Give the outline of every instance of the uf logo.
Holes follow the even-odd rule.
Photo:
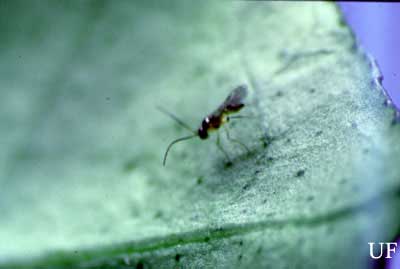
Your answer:
[[[376,259],[378,259],[382,257],[383,255],[383,245],[386,245],[386,254],[385,258],[389,258],[388,259],[392,258],[391,255],[392,252],[395,253],[397,245],[397,243],[395,242],[384,243],[382,242],[379,243],[380,247],[380,249],[379,256],[375,256],[374,249],[374,242],[369,242],[370,250],[370,254],[371,258]]]

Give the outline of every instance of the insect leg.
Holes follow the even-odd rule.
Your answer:
[[[244,144],[238,140],[234,138],[231,137],[229,133],[228,129],[225,125],[224,128],[226,135],[227,139],[240,145],[241,146],[249,153],[251,152],[249,148]]]
[[[228,123],[232,118],[233,120],[240,119],[245,119],[258,120],[262,120],[262,117],[255,115],[236,115],[232,116],[227,116],[227,119]],[[258,128],[260,128],[260,127],[261,126],[257,125]],[[261,131],[262,133],[263,131],[264,130],[260,129]]]
[[[232,162],[228,154],[227,153],[223,148],[220,141],[220,137],[219,133],[217,133],[217,137],[216,144],[220,151],[223,152],[223,153],[228,161],[228,164],[232,164]]]
[[[270,142],[271,138],[271,137],[263,127],[259,124],[257,124],[257,127],[262,135],[262,136],[261,140],[265,148]],[[253,115],[236,115],[227,117],[227,121],[231,120],[229,119],[239,119],[246,118],[254,120],[262,120],[262,118],[261,116]],[[241,143],[244,148],[246,146],[242,143]],[[236,142],[239,143],[240,143],[240,141]],[[249,151],[248,148],[247,151]],[[227,136],[228,138],[228,133]],[[230,140],[232,140],[231,138]]]
[[[260,117],[248,115],[233,115],[235,116],[230,116],[227,118],[232,119],[240,119],[244,118],[255,119],[260,119]]]

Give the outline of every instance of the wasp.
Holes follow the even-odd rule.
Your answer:
[[[170,142],[165,152],[163,159],[163,166],[165,166],[168,154],[172,146],[177,143],[182,141],[191,139],[197,137],[203,140],[207,139],[209,137],[209,133],[212,131],[218,130],[223,124],[227,122],[232,118],[243,118],[240,116],[230,116],[230,114],[236,113],[242,109],[245,106],[244,101],[247,95],[248,90],[246,85],[239,85],[238,87],[234,88],[218,108],[204,118],[201,123],[199,128],[195,131],[191,128],[185,123],[177,117],[171,113],[160,107],[157,108],[169,116],[176,121],[180,125],[188,130],[193,133],[192,135],[179,138]],[[228,164],[232,164],[230,157],[221,145],[220,140],[219,134],[218,134],[216,143],[218,147],[224,154],[228,161]],[[228,139],[242,146],[247,152],[251,152],[244,144],[237,140],[231,137],[227,129],[225,129],[226,133]]]

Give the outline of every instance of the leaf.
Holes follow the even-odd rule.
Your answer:
[[[171,268],[219,267],[224,268],[366,268],[370,262],[368,241],[390,241],[398,230],[399,194],[400,126],[392,124],[392,109],[384,107],[385,96],[379,81],[379,71],[373,61],[355,46],[354,39],[334,5],[329,3],[207,2],[140,2],[83,1],[13,2],[2,2],[0,27],[2,32],[0,73],[1,101],[0,109],[2,150],[1,154],[0,239],[0,268]],[[229,122],[230,134],[251,149],[249,155],[240,146],[223,139],[224,147],[233,160],[233,165],[226,168],[224,156],[214,145],[216,134],[208,142],[196,139],[178,144],[172,149],[165,168],[161,163],[166,144],[187,132],[156,109],[157,104],[164,107],[195,127],[224,100],[230,90],[243,83],[249,85],[250,95],[241,114],[253,117]]]

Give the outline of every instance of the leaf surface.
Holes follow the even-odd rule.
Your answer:
[[[0,73],[1,164],[0,185],[0,268],[131,268],[201,268],[289,268],[365,268],[368,264],[368,242],[390,240],[398,229],[399,195],[400,126],[392,124],[392,110],[383,105],[385,99],[379,80],[379,71],[373,61],[358,49],[351,34],[334,5],[329,3],[207,2],[68,2],[21,2],[4,2],[0,11],[0,29],[2,33]],[[161,163],[166,144],[188,133],[157,110],[156,105],[165,107],[196,129],[204,116],[216,109],[232,89],[244,82],[250,90],[246,106],[239,114],[253,117],[229,121],[229,133],[251,149],[249,155],[241,146],[226,139],[224,131],[219,131],[225,149],[233,160],[233,166],[226,167],[224,156],[215,145],[216,133],[208,140],[195,139],[177,144],[171,151],[166,168]]]

